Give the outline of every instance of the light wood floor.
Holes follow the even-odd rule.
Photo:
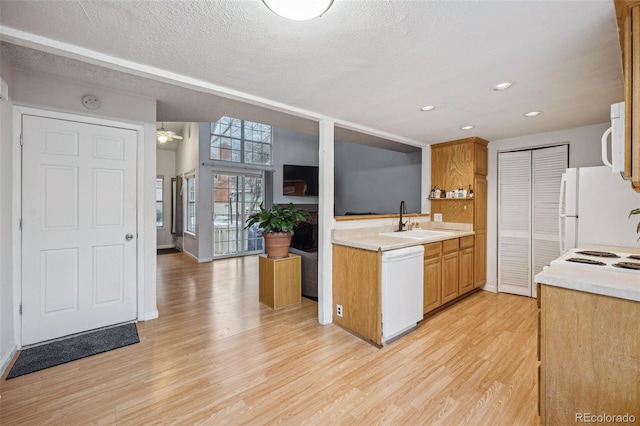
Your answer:
[[[137,425],[155,424],[206,425],[265,424],[351,424],[538,425],[536,341],[537,311],[535,300],[516,296],[480,292],[423,322],[416,331],[379,350],[335,325],[320,326],[317,322],[316,303],[306,299],[299,305],[274,311],[258,302],[257,257],[229,259],[199,265],[181,253],[158,256],[158,305],[161,318],[138,324],[141,343],[7,381],[0,381],[0,425],[76,424]]]

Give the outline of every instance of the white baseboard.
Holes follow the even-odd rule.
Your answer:
[[[486,284],[480,288],[484,289],[482,290],[488,291],[494,293],[498,293],[498,290],[496,285],[494,284]]]
[[[188,255],[197,261],[199,261],[198,257],[186,250],[183,250],[182,252]]]
[[[164,249],[175,248],[175,244],[166,244],[164,245],[159,245],[158,244],[157,249]]]
[[[142,317],[141,321],[147,321],[151,320],[156,319],[159,317],[159,313],[156,309],[155,311],[145,312]]]
[[[211,262],[213,261],[213,258],[198,258],[198,263],[202,263]]]
[[[13,358],[17,352],[17,346],[14,344],[9,352],[6,357],[2,360],[2,364],[0,366],[0,376],[3,375],[6,369]]]

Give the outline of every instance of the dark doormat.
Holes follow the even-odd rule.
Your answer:
[[[9,379],[73,361],[133,344],[139,343],[136,325],[132,323],[84,334],[26,349],[21,352],[7,377]]]
[[[166,248],[162,249],[157,249],[157,255],[169,254],[176,253],[180,253],[180,251],[174,248]]]

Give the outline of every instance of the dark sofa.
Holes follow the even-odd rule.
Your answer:
[[[318,255],[317,251],[312,253],[297,249],[293,247],[289,247],[289,252],[301,256],[301,291],[302,295],[308,298],[317,299],[318,295]]]

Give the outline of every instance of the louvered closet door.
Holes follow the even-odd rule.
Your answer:
[[[533,192],[532,197],[533,202],[532,241],[532,268],[530,280],[533,284],[533,277],[553,260],[560,256],[559,236],[558,208],[561,177],[568,165],[568,146],[562,146],[540,149],[532,151]],[[532,296],[536,295],[536,287],[532,284]]]
[[[530,241],[531,219],[531,151],[522,151],[520,152],[499,153],[498,218],[498,291],[529,296],[531,295],[531,286],[530,282],[531,272],[531,256]]]

